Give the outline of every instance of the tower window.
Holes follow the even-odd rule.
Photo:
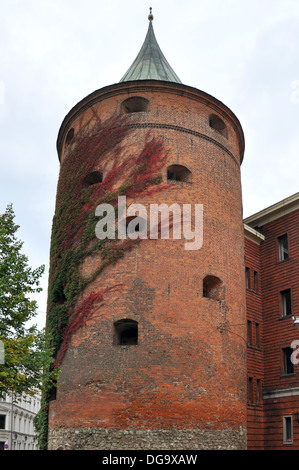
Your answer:
[[[85,186],[90,186],[94,184],[101,183],[103,180],[103,176],[101,172],[99,171],[92,171],[87,175],[85,176],[84,181]]]
[[[149,102],[150,101],[142,97],[131,97],[123,101],[123,102],[121,106],[122,111],[125,115],[126,114],[138,112],[146,112],[148,108]]]
[[[122,319],[114,323],[115,333],[115,345],[138,345],[138,322],[130,319]]]
[[[209,123],[210,127],[218,132],[222,135],[227,138],[228,136],[227,128],[226,125],[222,119],[218,116],[214,114],[212,115],[211,115],[209,119]]]
[[[189,182],[191,178],[191,171],[187,168],[184,166],[174,164],[176,165],[172,165],[167,168],[167,180],[168,182],[172,181]]]
[[[209,298],[215,300],[224,300],[224,287],[223,283],[218,277],[210,275],[209,275],[204,278],[203,283],[203,297]]]

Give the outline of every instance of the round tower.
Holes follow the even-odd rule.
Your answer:
[[[75,449],[246,449],[246,407],[247,401],[245,343],[245,308],[243,234],[240,168],[244,151],[243,131],[237,118],[223,103],[202,91],[182,84],[162,53],[154,35],[152,13],[146,38],[138,56],[120,82],[96,91],[79,102],[64,119],[58,135],[57,146],[61,166],[52,236],[47,325],[55,352],[55,366],[60,368],[57,391],[49,400],[48,447],[53,450],[67,443]]]

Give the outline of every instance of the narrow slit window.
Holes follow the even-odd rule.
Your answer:
[[[255,346],[259,348],[260,346],[260,328],[259,323],[256,323],[255,326]]]
[[[138,345],[138,322],[128,319],[123,319],[114,323],[115,333],[115,345]]]
[[[279,261],[283,261],[289,258],[288,239],[288,238],[287,234],[286,234],[279,237],[278,238],[279,256]]]
[[[283,349],[283,371],[285,375],[293,374],[294,372],[294,365],[292,361],[292,357],[293,349],[290,347],[288,347]]]
[[[253,322],[249,321],[247,323],[247,341],[249,346],[253,345],[252,344],[252,323]]]
[[[293,444],[293,427],[292,416],[284,416],[283,419],[283,443],[286,444]]]
[[[262,402],[262,388],[261,379],[257,379],[257,398],[256,400],[257,404],[263,403]]]
[[[253,404],[254,400],[253,389],[253,379],[252,377],[248,377],[248,402],[249,404]]]
[[[246,267],[245,270],[245,278],[246,288],[249,289],[250,289],[250,268]]]
[[[259,289],[258,286],[258,272],[254,271],[254,291],[257,293]]]
[[[289,316],[292,314],[291,301],[291,291],[290,289],[286,289],[286,290],[280,292],[281,298],[281,304],[282,316],[284,317]]]

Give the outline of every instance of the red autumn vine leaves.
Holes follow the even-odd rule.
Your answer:
[[[95,277],[91,276],[88,280],[81,277],[79,268],[86,257],[93,252],[100,253],[102,262],[95,275],[100,275],[101,271],[110,264],[114,264],[127,251],[133,248],[138,241],[128,240],[115,240],[111,243],[99,242],[95,236],[95,208],[102,203],[116,204],[120,195],[132,198],[144,197],[169,186],[161,184],[160,171],[165,164],[168,153],[164,148],[162,140],[154,139],[147,133],[141,150],[136,153],[134,142],[131,138],[134,128],[130,124],[127,116],[115,116],[103,122],[95,112],[88,123],[82,124],[66,150],[65,157],[61,166],[57,192],[56,211],[53,223],[51,253],[50,278],[49,282],[48,325],[53,334],[56,357],[55,367],[60,364],[66,351],[71,335],[86,323],[95,306],[100,307],[106,294],[117,286],[111,286],[100,292],[92,292],[84,299],[84,290]],[[86,185],[86,176],[95,170],[101,171],[103,178],[100,183]]]

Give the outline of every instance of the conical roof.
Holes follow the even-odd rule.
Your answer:
[[[153,19],[153,15],[151,13],[148,18],[149,20],[149,25],[147,34],[141,49],[139,53],[129,69],[119,82],[139,80],[149,80],[147,79],[160,80],[181,83],[181,81],[169,64],[163,54],[156,39],[152,23]]]

